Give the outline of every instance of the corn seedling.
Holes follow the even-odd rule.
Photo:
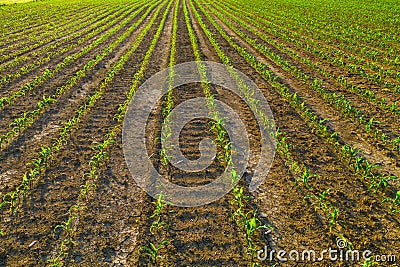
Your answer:
[[[156,208],[150,218],[155,218],[150,228],[150,230],[151,232],[153,228],[154,229],[157,231],[163,226],[167,224],[166,223],[162,221],[162,211],[166,203],[164,202],[162,193],[160,193],[158,197],[157,201],[152,202],[156,207]]]
[[[157,263],[157,259],[162,257],[159,255],[158,254],[160,249],[166,245],[168,244],[169,240],[165,240],[158,244],[157,245],[150,242],[150,245],[148,246],[142,246],[141,249],[146,251],[148,252],[143,253],[143,255],[148,256],[155,265]]]
[[[399,179],[395,176],[390,175],[388,176],[373,176],[370,184],[369,189],[374,189],[374,193],[376,193],[379,189],[387,187],[389,181],[392,180],[397,180]]]
[[[382,202],[382,204],[387,202],[391,203],[390,210],[391,213],[400,213],[400,190],[398,191],[397,192],[395,198],[385,198]]]
[[[366,260],[362,263],[362,267],[379,267],[380,265],[380,264],[372,259],[368,259],[370,260]]]
[[[318,196],[313,194],[305,196],[304,199],[313,199],[318,202],[317,203],[316,207],[320,208],[324,213],[330,210],[331,204],[330,202],[325,199],[327,198],[329,191],[332,189],[326,189],[326,190],[319,194],[318,195]]]
[[[330,212],[328,214],[329,223],[330,231],[332,231],[333,226],[337,224],[340,221],[338,220],[339,214],[339,210],[336,208],[332,208],[334,209]]]
[[[319,175],[315,174],[310,174],[310,172],[308,168],[305,168],[303,173],[302,176],[302,181],[304,185],[306,188],[310,188],[309,181],[310,178],[319,178]]]

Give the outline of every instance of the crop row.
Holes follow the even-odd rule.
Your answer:
[[[67,66],[70,65],[78,59],[82,57],[94,49],[102,43],[108,40],[111,36],[124,27],[130,23],[133,16],[131,15],[126,18],[115,27],[110,29],[104,34],[98,38],[89,45],[82,48],[80,52],[67,57],[61,62],[54,67],[50,69],[45,69],[40,76],[35,77],[33,81],[28,83],[24,85],[18,90],[14,92],[9,96],[0,98],[0,111],[6,105],[12,104],[15,100],[25,95],[32,90],[42,84],[48,79],[55,76],[59,72]]]
[[[294,159],[291,152],[294,148],[294,145],[288,142],[288,138],[285,133],[277,129],[274,133],[274,138],[276,138],[277,144],[277,151],[284,161],[286,165],[294,175],[295,177],[299,177],[296,181],[296,183],[303,184],[308,188],[310,188],[308,184],[311,179],[318,175],[312,173],[305,165],[300,163]],[[232,62],[228,56],[224,53],[214,36],[208,28],[192,3],[191,2],[192,9],[195,14],[197,21],[213,46],[222,63],[228,66],[233,66]],[[331,228],[336,224],[338,220],[339,210],[331,204],[331,202],[326,198],[321,199],[321,203],[327,208],[323,210],[327,217]],[[234,192],[236,201],[238,206],[238,214],[242,214],[241,209],[243,209],[244,201],[242,194],[243,194],[243,188],[237,188]],[[245,92],[250,89],[238,79],[238,83],[245,95],[252,95],[252,92]],[[272,130],[275,126],[268,120],[264,120],[264,127],[267,127]],[[254,104],[251,109],[261,113],[260,115],[265,117],[265,114],[258,110],[257,104]],[[261,226],[253,223],[253,227],[248,227],[248,230],[254,229]],[[232,178],[237,179],[236,175],[234,173]],[[253,221],[257,221],[256,217],[254,217]],[[236,79],[235,73],[232,73]],[[256,103],[254,100],[252,103]]]
[[[231,10],[227,11],[227,9],[215,4],[215,8],[247,30],[253,33],[267,44],[273,45],[273,49],[276,49],[285,55],[286,54],[291,56],[295,60],[299,61],[313,69],[318,71],[322,75],[340,84],[343,88],[355,93],[360,97],[374,104],[384,111],[392,113],[395,115],[400,115],[400,112],[396,102],[391,102],[384,98],[377,96],[372,90],[365,88],[361,88],[342,75],[336,75],[328,71],[325,67],[321,67],[323,62],[319,62],[314,59],[310,59],[289,48],[283,44],[273,39],[258,29],[265,28],[265,25],[261,23],[258,19],[251,19],[247,16],[243,16],[243,12],[240,12]],[[273,52],[268,48],[265,45],[257,44],[258,47],[262,49],[264,53],[267,53],[274,58],[279,58],[279,60],[285,64],[287,68],[296,68],[296,66],[288,65],[289,63],[285,61],[282,57]],[[285,35],[281,34],[280,36],[289,42],[294,42],[302,45],[305,42],[301,42],[296,39],[290,39]],[[330,63],[334,64],[337,59],[332,59]],[[250,42],[253,43],[259,43],[255,40]],[[311,49],[308,45],[306,49]],[[323,53],[316,50],[312,51],[318,51],[318,53]],[[322,58],[326,58],[326,56],[322,56]]]
[[[356,108],[352,104],[343,94],[334,92],[327,87],[322,80],[316,78],[302,72],[298,67],[283,59],[265,46],[261,44],[255,39],[251,38],[234,26],[230,21],[226,20],[220,12],[213,10],[214,13],[232,30],[259,52],[272,61],[280,66],[286,71],[287,71],[311,88],[317,93],[333,107],[340,111],[343,115],[354,119],[354,121],[362,126],[366,133],[372,133],[377,140],[389,145],[393,151],[399,153],[400,151],[400,137],[390,137],[378,127],[379,121],[373,117],[369,116],[362,110]],[[377,99],[374,94],[369,94],[369,99],[375,100],[384,110],[392,112],[394,116],[399,116],[400,112],[395,103],[389,104],[385,102],[385,99]],[[360,88],[352,87],[356,90],[362,91]],[[260,33],[258,37],[263,37]],[[228,16],[225,12],[224,16]]]
[[[118,124],[111,128],[101,143],[92,147],[97,152],[88,164],[90,171],[85,174],[86,183],[83,185],[76,204],[70,207],[68,219],[62,223],[56,226],[54,230],[60,228],[64,231],[63,239],[57,249],[58,253],[49,261],[53,264],[50,266],[60,266],[66,251],[69,245],[73,244],[74,240],[74,234],[78,226],[79,217],[84,210],[89,194],[96,186],[97,179],[101,172],[101,168],[105,163],[108,157],[108,152],[116,142],[117,137],[122,130],[122,121],[125,115],[129,103],[141,83],[150,58],[153,53],[158,40],[161,33],[170,8],[172,4],[171,0],[167,8],[164,12],[162,19],[155,35],[147,51],[139,69],[135,74],[132,81],[132,85],[129,91],[126,95],[126,100],[119,106],[118,113],[113,116],[118,120]],[[128,52],[122,56],[115,66],[117,66],[119,72],[123,67],[124,63],[127,61],[143,40],[147,33],[151,28],[157,18],[160,11],[167,2],[162,3],[158,2],[151,7],[158,5],[158,7],[150,21],[143,30],[139,33],[137,38]]]
[[[231,203],[233,207],[232,219],[234,219],[238,227],[244,231],[246,237],[247,245],[246,249],[250,262],[255,265],[254,258],[256,250],[255,247],[254,235],[257,229],[267,227],[261,224],[261,221],[257,219],[256,215],[257,211],[253,210],[246,202],[247,197],[244,189],[239,183],[240,177],[237,176],[234,165],[230,158],[232,154],[231,149],[231,144],[226,131],[224,127],[221,115],[216,109],[214,101],[214,95],[210,92],[204,67],[200,62],[198,68],[202,80],[206,82],[204,85],[204,92],[207,99],[206,104],[209,110],[210,115],[213,119],[213,123],[210,130],[216,135],[215,141],[217,145],[222,152],[218,157],[221,164],[227,164],[226,168],[231,170],[229,174],[233,188],[232,193],[234,197]],[[191,26],[186,1],[184,0],[184,11],[185,19],[192,45],[192,46],[196,62],[201,60],[199,49],[198,51],[197,39]],[[189,2],[191,8],[193,9],[192,3]]]
[[[214,19],[206,12],[202,6],[199,6],[203,13],[226,41],[259,73],[268,81],[269,81],[272,86],[291,106],[297,110],[299,114],[307,123],[311,129],[323,138],[326,142],[332,146],[339,156],[352,171],[360,176],[361,180],[367,182],[370,189],[374,188],[376,192],[378,189],[385,188],[390,180],[399,180],[395,175],[375,173],[377,166],[369,162],[359,154],[360,151],[345,143],[341,143],[340,134],[336,132],[332,132],[325,124],[326,119],[323,118],[310,109],[300,98],[285,85],[278,81],[282,80],[270,70],[269,71],[268,66],[260,62],[244,48],[240,46],[233,41],[232,37],[228,35]]]
[[[26,61],[30,62],[26,65],[22,66],[17,70],[11,74],[3,75],[0,80],[0,87],[23,75],[28,73],[38,67],[54,58],[67,52],[83,44],[98,34],[112,26],[117,21],[133,10],[127,8],[123,11],[109,10],[102,15],[102,19],[89,26],[85,25],[81,26],[82,29],[71,29],[72,34],[50,45],[37,50],[31,54],[17,57],[7,63],[0,66],[0,71],[12,68]],[[78,40],[62,48],[62,45],[76,39]],[[38,56],[44,56],[34,60],[31,60]]]
[[[20,42],[29,38],[29,35],[42,29],[46,31],[51,31],[55,25],[60,26],[64,25],[64,23],[69,21],[73,18],[87,12],[93,11],[93,7],[88,6],[84,7],[71,6],[71,9],[66,9],[63,17],[60,12],[60,14],[55,14],[54,9],[49,12],[54,15],[50,15],[42,9],[36,7],[34,10],[39,11],[40,15],[35,17],[33,14],[26,14],[26,10],[20,12],[22,16],[18,16],[18,12],[14,10],[8,13],[12,16],[6,16],[9,14],[3,13],[2,15],[4,19],[4,30],[1,34],[1,40],[0,46],[2,48],[16,42]]]
[[[8,30],[1,36],[9,34],[12,35],[19,34],[25,30],[26,31],[38,27],[47,27],[51,22],[60,20],[61,24],[62,14],[60,11],[65,11],[65,19],[67,19],[75,13],[83,12],[95,9],[97,6],[104,5],[104,3],[90,4],[81,1],[71,2],[71,4],[67,6],[61,6],[59,1],[54,1],[50,7],[47,3],[27,3],[25,5],[14,5],[2,6],[2,10],[7,9],[11,12],[5,12],[1,15],[7,20],[4,23],[4,28]],[[43,8],[45,5],[47,9]],[[92,3],[96,3],[94,0]]]
[[[172,122],[170,118],[171,111],[174,105],[173,96],[173,90],[172,86],[175,75],[174,69],[172,67],[177,63],[175,58],[176,54],[177,38],[177,27],[178,29],[177,20],[177,14],[178,10],[179,0],[178,1],[174,8],[173,26],[172,30],[169,63],[170,71],[168,79],[168,90],[164,107],[162,111],[163,118],[163,125],[164,129],[161,134],[161,142],[167,144],[169,139],[172,135],[172,130],[171,128]],[[160,150],[159,153],[160,156],[165,167],[169,160],[167,153],[168,147],[163,146]]]
[[[268,21],[273,20],[278,26],[296,29],[300,32],[332,45],[337,45],[345,51],[357,52],[363,56],[373,60],[380,60],[387,63],[392,58],[399,54],[398,45],[396,45],[397,34],[387,34],[397,27],[390,28],[391,23],[385,20],[378,22],[380,16],[375,16],[371,18],[381,26],[389,26],[385,31],[385,33],[379,32],[375,39],[370,39],[366,40],[362,38],[364,28],[370,31],[372,30],[365,27],[355,26],[343,26],[347,24],[346,22],[342,23],[333,22],[330,17],[325,17],[322,13],[317,14],[309,14],[312,16],[306,18],[307,23],[301,25],[301,21],[305,23],[303,14],[297,12],[285,9],[285,13],[278,9],[276,13],[270,12],[274,9],[259,9],[261,2],[256,1],[253,10],[258,10],[258,14],[265,18],[269,17]],[[352,10],[353,14],[360,14],[362,17],[364,12],[371,12],[365,10],[366,4],[360,8],[357,4],[357,10]],[[324,24],[328,23],[331,27],[327,27],[318,24],[321,20]],[[396,13],[387,12],[388,18],[392,17]],[[388,38],[392,38],[395,40],[384,40],[383,35]],[[248,5],[248,2],[240,2],[239,5]],[[335,26],[341,28],[339,32],[335,30]],[[341,15],[334,18],[337,19],[341,18]],[[339,8],[343,8],[344,5],[340,5]],[[363,25],[373,26],[367,23]],[[376,30],[371,34],[377,34]],[[329,21],[322,21],[327,18]],[[308,13],[312,10],[308,8]],[[323,7],[319,11],[323,11]],[[385,15],[383,12],[381,15]]]
[[[37,158],[33,159],[28,165],[34,166],[23,175],[21,183],[15,190],[8,193],[3,196],[3,201],[0,205],[0,207],[9,206],[11,211],[16,209],[21,196],[29,189],[31,182],[41,175],[48,165],[50,157],[61,149],[68,141],[70,132],[74,129],[81,119],[94,105],[99,98],[104,94],[106,87],[112,80],[116,73],[123,67],[123,63],[127,60],[128,56],[134,52],[138,45],[138,42],[135,46],[131,47],[119,61],[115,63],[94,93],[86,98],[81,106],[77,109],[73,118],[59,124],[65,126],[60,129],[59,137],[53,142],[51,146],[44,146],[39,149],[40,151]],[[132,27],[137,27],[140,22],[138,22]],[[127,37],[125,35],[121,38]],[[139,34],[143,36],[143,33]]]
[[[98,63],[108,55],[133,32],[136,28],[147,16],[150,13],[151,9],[148,9],[141,17],[137,22],[133,24],[121,35],[111,44],[84,65],[82,69],[78,70],[73,77],[72,77],[62,86],[57,89],[55,94],[49,97],[43,96],[43,99],[37,103],[37,108],[31,111],[27,111],[20,117],[14,119],[10,124],[11,129],[6,133],[0,136],[0,147],[5,143],[10,141],[18,134],[28,127],[34,122],[35,118],[44,112],[50,105],[55,103],[62,95],[78,83],[82,78],[86,76],[88,72],[94,68]],[[140,8],[130,15],[135,18],[146,6],[141,3],[137,3]]]
[[[12,59],[34,49],[42,46],[59,38],[62,38],[67,35],[73,33],[76,27],[80,27],[82,24],[85,25],[91,16],[85,13],[83,14],[79,14],[74,17],[70,18],[65,25],[60,27],[53,31],[46,32],[42,34],[38,34],[40,29],[38,29],[38,32],[33,32],[28,35],[26,40],[21,41],[15,40],[13,45],[8,45],[1,49],[1,53],[0,60],[3,63],[10,59]]]
[[[312,35],[307,36],[301,35],[296,31],[282,25],[275,24],[269,21],[269,17],[256,16],[250,12],[240,9],[226,3],[225,9],[232,11],[238,16],[244,17],[249,21],[253,21],[262,26],[257,29],[261,32],[267,32],[272,35],[283,39],[288,43],[296,46],[318,57],[323,60],[326,60],[333,65],[347,70],[352,74],[356,74],[378,84],[382,83],[390,90],[394,91],[399,90],[398,84],[390,82],[390,78],[395,79],[399,81],[400,77],[400,73],[391,67],[385,67],[381,64],[370,60],[366,60],[353,55],[345,50],[343,51],[323,42],[318,42],[313,39]]]
[[[277,152],[285,159],[286,163],[290,170],[296,174],[301,176],[301,183],[311,192],[304,199],[312,199],[312,203],[316,206],[316,209],[320,210],[327,215],[327,219],[329,223],[331,231],[333,227],[339,223],[338,217],[340,213],[338,209],[333,206],[327,198],[330,188],[323,190],[324,191],[318,190],[316,191],[314,187],[309,184],[309,178],[319,178],[319,176],[311,173],[304,165],[294,161],[290,152],[292,146],[288,145],[285,133],[280,132],[278,128],[276,135],[277,140],[278,138],[278,147]],[[199,23],[200,24],[219,55],[221,60],[225,61],[226,64],[231,63],[228,57],[224,55],[217,42],[213,37],[212,33],[207,30],[206,25],[202,25],[201,17],[197,16]],[[326,131],[326,127],[320,119],[319,122],[310,120],[302,114],[302,117],[305,118],[311,127],[315,127],[319,133]],[[292,105],[296,105],[298,110],[300,108],[304,111],[309,114],[310,110],[302,104],[294,103],[289,97],[287,100]],[[382,201],[385,202],[391,202],[392,211],[398,202],[398,198],[389,198]],[[352,249],[353,244],[338,231],[335,231],[338,238],[348,241],[349,248]],[[206,11],[200,7],[204,14],[209,20],[213,20]],[[284,90],[280,91],[285,98],[288,96],[292,96]],[[218,26],[211,22],[217,29]],[[368,265],[368,260],[363,263]],[[195,11],[195,7],[191,8]],[[314,185],[318,185],[318,183],[314,183]],[[344,223],[342,220],[340,224]]]
[[[247,242],[247,250],[252,266],[259,266],[259,263],[255,262],[256,246],[254,236],[258,230],[268,228],[268,226],[262,223],[257,217],[257,210],[253,209],[249,202],[249,196],[246,195],[244,187],[239,184],[240,177],[237,174],[231,160],[229,159],[230,154],[225,151],[223,160],[231,167],[231,171],[230,175],[232,184],[234,186],[232,192],[234,197],[232,201],[233,207],[234,208],[232,216],[238,226],[239,227],[244,230]],[[264,114],[257,109],[256,101],[251,98],[251,93],[244,83],[239,77],[233,67],[228,57],[222,51],[212,34],[202,20],[199,14],[191,1],[189,3],[192,11],[197,20],[197,21],[212,44],[220,59],[228,68],[228,71],[231,77],[237,80],[239,85],[239,89],[243,90],[243,95],[248,97],[249,102],[255,104],[252,108],[253,111],[260,112],[260,115],[264,117],[264,122],[273,129],[274,127],[266,118]],[[217,135],[227,139],[227,135],[222,128],[216,127]],[[186,21],[189,28],[190,23],[186,8],[186,3],[185,3],[184,10]],[[230,144],[225,142],[222,146],[224,150],[231,149]],[[215,115],[214,120],[219,121],[218,114]],[[189,30],[189,34],[194,32]],[[195,39],[194,34],[191,39]],[[212,100],[210,104],[212,108]]]
[[[150,217],[153,221],[150,226],[149,232],[153,237],[153,241],[149,241],[149,244],[141,246],[139,249],[139,254],[148,257],[153,264],[157,264],[159,258],[166,259],[161,255],[161,251],[171,242],[168,238],[168,231],[166,231],[169,227],[164,210],[169,203],[165,202],[162,192],[160,192],[156,201],[151,202],[155,207],[151,216]],[[177,29],[178,31],[178,13],[180,0],[177,0],[173,9],[173,18],[170,50],[169,63],[170,70],[168,78],[168,90],[164,106],[162,110],[163,122],[163,130],[161,134],[161,142],[167,144],[172,134],[171,126],[173,122],[170,119],[170,115],[174,104],[173,99],[173,82],[175,77],[175,73],[173,67],[176,63]],[[168,147],[163,146],[159,152],[163,166],[167,168],[169,159],[170,161],[171,159],[167,154]]]

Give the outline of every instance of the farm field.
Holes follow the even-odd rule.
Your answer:
[[[400,2],[393,0],[362,1],[288,0],[220,0],[114,0],[44,0],[0,6],[0,266],[361,266],[400,266]],[[152,109],[144,128],[146,157],[164,178],[183,187],[204,186],[225,173],[232,179],[233,187],[226,195],[206,205],[184,207],[170,203],[168,194],[148,195],[135,180],[130,165],[141,165],[139,158],[128,159],[123,138],[129,112],[135,108],[128,104],[137,96],[146,80],[167,68],[195,61],[202,80],[174,87],[175,81],[182,75],[171,70],[165,80],[168,90]],[[174,137],[171,127],[173,110],[181,104],[196,98],[203,98],[212,118],[197,118],[185,124],[178,138],[181,152],[188,159],[203,162],[202,139],[211,139],[215,145],[215,155],[208,167],[193,173],[177,168],[163,144]],[[219,101],[229,105],[246,128],[234,131],[247,133],[250,148],[248,162],[242,176],[235,172],[234,152],[223,114],[214,110]],[[239,95],[206,79],[211,78],[204,62],[223,63],[243,94]],[[270,107],[274,120],[265,119],[269,115],[254,109],[259,103],[235,68],[253,81]],[[260,129],[267,129],[274,144],[274,156],[270,166],[260,166],[265,141]],[[250,190],[250,180],[259,173],[263,174],[263,181],[255,191]],[[200,112],[194,106],[190,112]],[[264,119],[260,125],[258,115]]]

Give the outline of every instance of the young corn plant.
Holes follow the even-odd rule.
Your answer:
[[[269,80],[271,80],[273,85],[277,88],[285,99],[289,99],[293,102],[300,99],[296,96],[294,97],[285,86],[279,84],[277,77],[274,75],[260,63],[255,60],[254,56],[250,55],[247,51],[232,41],[231,37],[227,34],[221,28],[205,10],[201,6],[197,0],[195,0],[203,14],[213,25],[229,43],[234,48],[258,71]],[[215,49],[222,62],[227,65],[231,64],[229,58],[223,53],[218,44],[198,13],[196,7],[190,2],[194,15],[208,38]],[[289,162],[288,166],[292,166],[298,172],[303,173],[304,168],[292,160],[289,149],[286,142],[280,144],[278,143],[277,151],[280,152],[282,146],[286,153],[286,157]],[[330,230],[338,222],[339,210],[330,205],[327,208],[328,217],[330,224]],[[313,112],[306,108],[303,101],[303,103],[299,103],[298,108],[302,109],[309,119],[311,121],[316,121],[317,117]],[[321,126],[322,132],[328,131],[327,127]],[[334,138],[335,135],[328,134],[329,138]],[[240,210],[236,212],[239,214]]]
[[[398,191],[397,192],[395,198],[385,198],[382,202],[382,204],[387,202],[391,203],[391,205],[389,209],[391,213],[400,213],[400,190]]]
[[[155,219],[152,224],[150,228],[150,232],[154,229],[157,231],[162,227],[166,225],[167,224],[163,221],[162,220],[162,213],[163,209],[167,203],[164,202],[162,193],[160,193],[158,197],[157,201],[152,202],[156,207],[156,208],[153,213],[150,217]]]
[[[246,238],[248,247],[247,248],[247,252],[253,260],[256,251],[252,237],[256,231],[260,229],[271,228],[271,226],[263,225],[260,220],[256,217],[257,211],[250,211],[246,213],[244,209],[246,205],[246,202],[249,198],[249,196],[244,195],[244,190],[242,186],[235,185],[240,177],[238,177],[236,172],[234,169],[231,174],[231,181],[234,186],[233,191],[234,198],[231,203],[236,205],[236,211],[232,214],[232,218],[234,219],[237,225],[243,227],[246,233]]]
[[[65,236],[60,245],[59,251],[57,255],[56,256],[49,259],[47,261],[51,264],[48,266],[55,267],[62,266],[62,262],[61,264],[62,259],[67,252],[70,246],[75,245],[74,239],[76,220],[78,219],[77,212],[79,212],[79,204],[76,205],[72,206],[71,206],[69,210],[69,216],[68,220],[60,224],[55,226],[53,232],[56,233],[57,229],[62,229],[65,235]]]
[[[219,13],[215,8],[213,10],[221,20],[237,34],[241,37],[245,39],[248,43],[268,57],[272,60],[279,63],[284,69],[292,73],[303,81],[310,85],[314,90],[323,95],[324,99],[329,101],[336,106],[337,109],[341,109],[348,116],[356,118],[360,118],[360,124],[364,123],[362,112],[351,106],[351,102],[342,95],[336,93],[332,93],[326,90],[323,85],[323,81],[318,79],[314,79],[311,84],[309,76],[305,74],[298,68],[287,61],[281,59],[281,57],[273,52],[268,48],[261,44],[255,39],[250,38],[228,20],[225,18],[227,16],[234,20],[257,35],[262,39],[268,38],[267,43],[272,42],[276,45],[282,48],[280,45],[272,41],[267,37],[256,31],[251,27],[236,17],[232,17],[232,15],[222,9],[221,8]],[[384,110],[392,110],[386,102],[385,98],[378,99],[370,89],[367,94],[365,89],[357,88],[354,85],[348,86],[345,77],[341,76],[339,80],[345,87],[349,87],[353,90],[359,93],[363,93],[370,98]],[[380,130],[374,128],[373,132],[375,137],[386,143],[390,138]],[[300,99],[295,92],[291,97],[290,103],[294,104]],[[397,151],[394,140],[391,140],[392,145],[394,150]],[[257,68],[262,68],[259,62],[257,62]],[[399,110],[395,110],[395,115],[400,114]],[[298,59],[305,60],[297,55],[296,55]],[[250,58],[251,57],[245,54],[246,58]],[[290,53],[296,53],[289,49]],[[209,8],[210,8],[210,4],[206,4]],[[395,108],[397,105],[391,105]],[[287,48],[283,49],[287,51]]]
[[[141,250],[145,250],[146,252],[141,254],[149,257],[151,259],[152,263],[157,264],[157,260],[163,257],[159,255],[159,253],[160,249],[167,245],[169,241],[170,240],[164,240],[158,244],[154,244],[150,242],[149,246],[143,246],[142,245]]]
[[[88,46],[84,47],[80,52],[68,57],[64,58],[64,60],[51,69],[45,69],[40,76],[35,77],[34,80],[24,85],[17,91],[0,101],[0,110],[4,108],[5,104],[12,104],[16,99],[25,95],[36,87],[44,83],[48,79],[53,77],[63,69],[72,63],[85,55],[107,40],[121,28],[126,25],[132,21],[128,18],[132,18],[138,15],[146,6],[144,5],[133,13],[127,18],[109,31],[93,42]],[[135,23],[123,34],[122,34],[118,40],[118,42],[122,42],[137,26],[137,23]],[[112,45],[106,48],[108,52],[112,46]],[[114,45],[117,46],[117,43]]]
[[[386,176],[382,176],[374,176],[370,186],[369,187],[370,191],[372,189],[374,189],[374,193],[378,193],[376,192],[380,189],[386,188],[388,186],[388,182],[391,180],[398,180],[398,177],[392,175]]]
[[[400,137],[395,137],[397,138],[393,139],[393,144],[395,148],[399,153],[400,151]]]
[[[317,195],[313,194],[305,196],[304,199],[312,199],[316,201],[317,205],[316,204],[316,209],[318,208],[322,210],[324,213],[328,212],[331,206],[331,204],[327,199],[328,194],[331,189],[329,189],[331,188],[327,189],[321,193]]]
[[[379,165],[373,164],[368,162],[368,161],[365,160],[363,161],[364,165],[362,171],[362,177],[365,179],[367,179],[371,177],[375,177],[374,173],[372,171],[375,169],[379,169],[380,167]]]
[[[214,25],[227,41],[258,71],[269,80],[273,77],[270,72],[266,71],[263,65],[255,60],[254,56],[250,55],[247,51],[232,41],[231,37],[224,32],[215,22],[212,18],[209,18],[210,22]],[[342,108],[348,112],[350,117],[350,115],[360,118],[365,115],[361,115],[360,111],[355,109],[348,100],[341,95],[336,93],[329,94],[329,92],[324,89],[319,79],[315,80],[314,81],[313,85],[317,91],[318,90],[322,92],[329,98],[334,98],[337,103],[337,108]],[[284,86],[276,83],[276,79],[272,79],[272,84],[277,87],[283,97],[287,99],[291,103],[295,103],[299,98],[295,95],[289,93],[288,89]],[[357,160],[357,173],[365,177],[365,169],[367,173],[371,173],[368,169],[369,166],[364,164],[364,160]],[[309,122],[315,120],[315,116],[311,112],[307,112],[304,108],[304,102],[297,107],[303,109],[304,116],[309,118]],[[328,131],[326,127],[322,127],[322,128],[318,126],[318,130],[322,136]],[[340,144],[335,140],[329,137],[333,142],[333,144],[336,149],[339,150]],[[387,138],[383,134],[379,133],[380,138],[386,143]],[[375,130],[373,128],[373,120],[370,124],[371,131],[373,130],[375,134]],[[349,161],[352,161],[352,156],[350,155]],[[365,120],[363,120],[359,123],[364,123]],[[205,15],[206,17],[210,17],[206,13]]]
[[[330,208],[331,211],[328,214],[328,216],[330,232],[332,232],[332,229],[337,223],[341,222],[338,220],[339,216],[339,210],[336,208],[332,206]]]
[[[366,128],[366,132],[369,133],[372,131],[372,126],[373,128],[374,123],[380,123],[378,122],[373,118],[370,118],[365,127]]]
[[[76,222],[77,216],[75,215],[79,209],[79,205],[73,205],[75,206],[71,206],[69,210],[69,215],[70,215],[67,221],[63,222],[60,224],[55,226],[54,231],[55,234],[57,230],[58,229],[62,229],[65,234],[66,238],[65,240],[68,240],[68,243],[74,244],[73,237],[75,232],[75,228],[74,225]]]
[[[252,258],[253,258],[256,252],[256,249],[253,243],[253,241],[252,237],[256,231],[256,230],[263,229],[272,229],[272,227],[265,225],[262,224],[262,223],[256,216],[257,211],[253,211],[252,216],[251,214],[250,216],[251,212],[247,213],[245,217],[243,217],[243,222],[245,226],[246,232],[246,236],[248,244],[248,252]]]
[[[303,173],[302,176],[302,181],[305,187],[309,189],[311,186],[309,184],[309,179],[313,178],[317,178],[318,180],[319,176],[318,174],[311,174],[308,168],[305,168]]]
[[[380,264],[372,259],[368,260],[366,260],[362,263],[362,267],[379,267],[380,265]]]
[[[65,126],[60,131],[59,137],[54,141],[50,147],[50,154],[43,154],[42,153],[42,158],[40,157],[31,161],[30,164],[34,166],[28,172],[29,181],[31,181],[35,178],[40,175],[42,171],[47,167],[42,164],[46,162],[48,157],[59,151],[64,144],[69,140],[69,133],[72,129],[76,128],[82,117],[90,108],[94,106],[97,101],[105,92],[107,84],[112,81],[116,73],[122,69],[124,64],[128,59],[129,55],[133,53],[139,45],[142,40],[156,18],[153,16],[152,20],[140,33],[134,43],[130,48],[111,68],[106,77],[94,93],[86,98],[84,102],[76,111],[76,116],[69,120],[60,124]],[[4,203],[0,204],[2,206],[10,202],[6,202],[9,196],[11,198],[11,203],[15,203],[27,189],[22,189],[24,185],[20,184],[16,190],[5,195],[7,199],[2,198]],[[147,14],[151,12],[151,7],[138,21],[130,26],[132,31],[146,18]],[[120,36],[121,41],[128,37],[129,33],[124,34]],[[16,207],[11,206],[11,210]],[[43,159],[43,155],[47,157]]]
[[[49,260],[53,265],[51,266],[61,266],[62,259],[66,252],[68,245],[74,242],[73,236],[75,231],[75,228],[79,218],[79,213],[84,205],[83,199],[87,196],[88,191],[96,185],[92,182],[87,182],[85,185],[81,186],[81,191],[79,197],[80,201],[70,208],[69,217],[67,221],[55,227],[66,231],[66,238],[62,242],[59,249],[59,252],[55,258]],[[99,167],[106,158],[104,155],[106,154],[105,149],[111,146],[116,142],[115,137],[122,129],[121,125],[116,125],[105,135],[105,139],[102,144],[92,147],[99,152],[93,157],[89,163],[90,168],[90,172],[85,174],[88,180],[94,179],[98,173]],[[150,21],[138,36],[131,47],[114,66],[105,81],[110,82],[113,78],[116,72],[122,69],[123,65],[129,57],[136,49],[144,38],[146,34],[155,21],[161,8],[164,6],[165,3],[158,6]],[[127,98],[123,105],[123,108],[118,109],[118,116],[114,116],[114,118],[118,118],[118,123],[122,120],[126,111],[127,107],[137,88],[139,83],[137,79],[141,79],[146,66],[148,62],[143,61],[140,71],[136,73],[133,80],[133,84],[129,92],[126,96]],[[144,19],[157,4],[158,3],[154,3],[142,17]],[[164,13],[162,22],[159,26],[159,29],[161,29],[168,13],[168,8]],[[155,45],[153,43],[145,55],[149,57],[154,49]],[[161,30],[158,31],[154,38],[159,38]],[[101,86],[103,89],[106,83],[105,82]],[[85,109],[91,104],[90,102],[89,105],[85,105]],[[96,98],[101,96],[100,93]]]

